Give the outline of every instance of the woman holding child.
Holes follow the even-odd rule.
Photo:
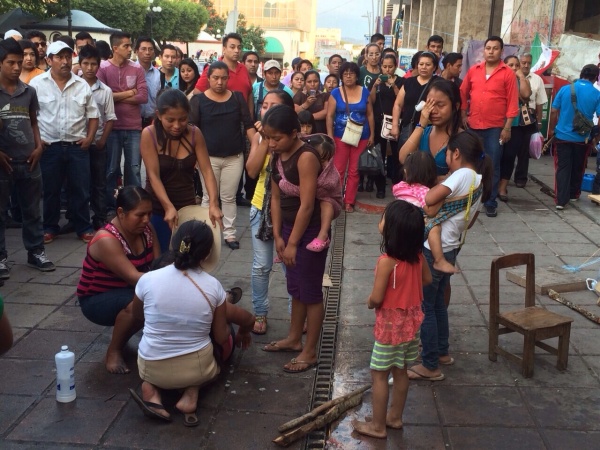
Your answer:
[[[262,123],[264,136],[273,155],[271,164],[272,172],[272,219],[274,239],[277,254],[287,267],[286,275],[288,292],[292,297],[292,312],[290,329],[287,337],[263,347],[265,351],[297,351],[298,355],[284,366],[283,371],[294,373],[303,372],[317,365],[317,345],[324,314],[323,302],[322,281],[328,251],[311,251],[307,247],[321,232],[321,208],[317,198],[317,180],[322,171],[321,157],[316,150],[301,140],[299,136],[299,124],[297,116],[293,109],[284,105],[275,105],[264,115]],[[307,335],[304,347],[302,345],[302,335],[305,318],[307,322]]]

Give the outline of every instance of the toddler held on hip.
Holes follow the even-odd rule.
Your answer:
[[[393,186],[392,192],[395,198],[400,200],[404,200],[420,208],[426,213],[427,205],[426,200],[426,196],[430,190],[436,185],[437,175],[435,160],[429,152],[418,151],[412,153],[407,156],[404,166],[404,180]],[[436,225],[430,229],[427,239],[434,259],[434,268],[442,272],[449,273],[456,273],[457,269],[444,258],[441,236],[441,225]]]
[[[421,308],[423,297],[423,286],[432,282],[432,275],[422,253],[422,239],[424,232],[424,224],[422,212],[418,207],[402,200],[395,200],[388,205],[379,223],[379,230],[382,235],[382,253],[377,262],[373,289],[367,303],[368,309],[375,309],[376,317],[374,331],[375,340],[370,365],[372,379],[373,417],[371,422],[355,420],[351,424],[358,433],[377,438],[387,438],[387,428],[401,429],[403,425],[402,417],[408,391],[409,381],[406,366],[417,358],[419,346],[419,331],[424,315]],[[390,371],[393,377],[392,401],[388,410],[389,389],[388,378]]]
[[[317,185],[316,198],[320,201],[321,217],[321,228],[317,237],[310,242],[306,247],[309,251],[320,252],[328,248],[330,244],[329,233],[332,221],[339,216],[342,206],[342,196],[340,176],[331,161],[335,150],[335,144],[332,138],[325,134],[312,134],[314,135],[303,136],[301,139],[317,150],[321,157],[322,171],[317,180]]]

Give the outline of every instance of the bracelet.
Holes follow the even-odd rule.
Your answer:
[[[418,123],[415,125],[415,129],[421,127],[419,128],[424,129],[424,127],[420,124],[422,123]]]
[[[509,131],[510,133],[511,129],[512,128],[503,128],[504,131]]]

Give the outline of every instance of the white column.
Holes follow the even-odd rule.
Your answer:
[[[458,52],[459,35],[460,31],[460,25],[462,5],[462,0],[457,0],[456,13],[455,20],[454,33],[454,37],[452,51],[454,52]]]

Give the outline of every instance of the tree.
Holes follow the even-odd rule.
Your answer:
[[[72,9],[78,9],[87,12],[106,25],[113,28],[117,28],[136,36],[140,34],[144,29],[147,18],[147,14],[148,0],[71,0],[71,5]],[[61,1],[65,4],[65,0]]]
[[[179,0],[173,4],[176,5],[179,14],[176,22],[176,26],[172,29],[170,40],[173,40],[183,42],[195,41],[203,25],[207,23],[209,16],[208,12],[204,6],[199,4],[190,2],[185,0]]]

